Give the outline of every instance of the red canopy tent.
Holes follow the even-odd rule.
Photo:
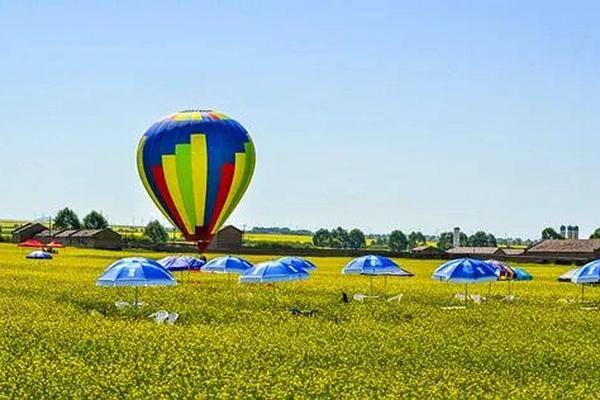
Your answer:
[[[59,242],[54,240],[53,240],[44,247],[53,248],[64,248],[65,246]]]
[[[37,240],[32,239],[28,239],[30,240],[27,240],[18,244],[19,247],[40,248],[43,248],[45,245],[41,242]]]

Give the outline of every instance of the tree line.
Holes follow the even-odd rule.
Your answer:
[[[109,224],[108,221],[101,213],[94,210],[90,211],[81,221],[78,216],[72,209],[66,207],[58,211],[52,222],[55,229],[103,229],[108,228]]]
[[[248,233],[265,234],[281,234],[302,235],[308,235],[312,236],[313,232],[307,229],[293,229],[286,227],[254,227],[248,231]]]
[[[367,247],[367,241],[364,233],[359,229],[355,228],[349,231],[338,227],[330,230],[323,228],[316,231],[313,235],[312,242],[315,247],[321,247],[345,249],[359,249]],[[414,231],[407,234],[400,230],[395,230],[387,235],[373,235],[369,247],[387,248],[393,251],[404,251],[414,249],[415,247],[427,245],[428,241],[431,237],[426,237],[422,232]],[[493,234],[479,231],[469,236],[463,233],[460,234],[460,246],[485,247],[498,247],[498,242]],[[435,241],[438,248],[445,251],[453,246],[453,232],[444,232],[437,237]]]
[[[104,229],[109,227],[109,222],[101,213],[94,210],[90,211],[81,221],[76,212],[69,208],[65,207],[57,212],[52,221],[54,229]],[[169,236],[165,227],[158,221],[154,220],[149,222],[144,229],[144,238],[155,244],[160,244],[165,243],[169,240]]]

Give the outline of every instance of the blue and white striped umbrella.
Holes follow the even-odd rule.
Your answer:
[[[512,268],[515,273],[513,280],[518,281],[529,281],[533,280],[533,276],[528,272],[522,268],[518,267],[514,267]]]
[[[349,275],[389,276],[399,276],[410,277],[415,275],[403,269],[400,266],[390,259],[386,257],[374,255],[369,255],[357,258],[349,262],[342,270],[342,274]]]
[[[462,258],[446,262],[435,270],[432,276],[434,280],[446,281],[450,282],[466,284],[493,281],[497,280],[496,270],[484,261],[468,258]]]
[[[297,269],[303,269],[308,272],[312,272],[312,271],[316,270],[316,265],[309,261],[303,258],[294,256],[290,256],[288,257],[284,257],[277,260],[280,261]]]
[[[179,255],[180,256],[169,256],[158,260],[158,263],[166,269],[172,272],[183,271],[200,270],[205,263],[205,262],[195,257]]]
[[[297,269],[278,260],[274,261],[269,261],[258,264],[252,268],[245,271],[240,277],[239,283],[271,283],[295,281],[308,279],[309,275],[307,271],[303,269]]]
[[[600,259],[591,262],[579,268],[574,271],[571,277],[571,282],[578,284],[589,284],[600,283]]]
[[[133,305],[136,306],[141,305],[138,301],[138,287],[149,286],[175,286],[177,282],[168,270],[164,269],[160,264],[154,260],[144,258],[135,257],[131,258],[125,258],[117,261],[108,267],[97,281],[95,285],[106,287],[122,287],[127,286],[135,288],[135,295]]]
[[[572,282],[572,278],[574,273],[582,267],[577,267],[579,268],[575,268],[568,271],[559,276],[558,281],[561,282]]]
[[[38,250],[39,251],[34,251],[30,253],[26,256],[27,259],[31,259],[48,260],[53,259],[53,256],[49,253],[44,251]]]
[[[571,282],[582,285],[582,292],[581,297],[583,302],[584,296],[585,285],[597,284],[600,283],[600,259],[591,262],[580,267],[573,271],[571,278]]]
[[[402,277],[412,277],[414,274],[401,268],[397,263],[387,257],[374,255],[367,255],[355,259],[349,262],[342,270],[342,274],[349,275],[365,275],[371,277],[370,288],[371,295],[373,292],[373,276],[384,276],[384,290],[387,290],[387,276]]]
[[[223,274],[241,274],[254,266],[251,263],[241,258],[232,256],[225,256],[212,259],[201,268],[202,272],[218,273]]]
[[[486,262],[475,259],[467,258],[462,258],[449,261],[437,268],[432,275],[432,279],[437,280],[461,284],[465,284],[465,299],[467,299],[467,285],[475,283],[489,282],[498,281],[497,272],[495,268]]]
[[[144,286],[175,286],[177,283],[174,277],[156,261],[146,258],[135,257],[131,258],[126,258],[119,260],[108,267],[97,281],[95,285],[108,287],[123,286],[129,286],[133,287]]]

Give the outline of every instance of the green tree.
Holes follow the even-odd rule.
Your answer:
[[[418,246],[424,245],[426,244],[426,240],[425,236],[420,232],[418,232],[412,231],[408,236],[408,240],[409,244],[408,245],[409,249],[412,249]]]
[[[444,232],[439,235],[437,243],[437,246],[439,249],[444,251],[452,248],[453,244],[453,232]],[[460,232],[460,246],[469,246],[469,240],[467,236],[462,232]]]
[[[83,218],[83,229],[103,229],[108,228],[108,222],[104,216],[100,213],[94,210],[93,210]]]
[[[314,246],[319,247],[329,247],[331,243],[331,233],[326,229],[319,229],[313,234],[312,241]]]
[[[153,243],[158,244],[164,243],[168,241],[169,237],[167,232],[165,228],[161,225],[159,221],[154,220],[148,223],[144,230],[144,235],[150,239]]]
[[[551,227],[547,227],[542,231],[541,235],[544,240],[550,239],[559,240],[564,239],[561,235],[552,228]]]
[[[388,241],[388,245],[391,250],[396,251],[403,251],[407,249],[408,245],[408,240],[406,236],[402,231],[398,230],[393,230],[390,234]]]
[[[353,249],[357,249],[365,247],[366,243],[366,241],[364,233],[359,229],[354,229],[350,230],[348,234],[350,247]]]
[[[590,237],[590,239],[600,239],[600,228],[599,228],[594,231],[594,232]]]
[[[331,237],[330,246],[334,248],[350,248],[350,240],[347,231],[341,227],[337,227],[331,231]]]
[[[469,237],[468,242],[469,246],[478,247],[497,247],[497,241],[495,237],[491,234],[482,231],[478,231]]]
[[[382,246],[387,246],[387,242],[388,238],[384,235],[378,235],[375,240],[374,243],[375,245]]]
[[[74,211],[67,207],[65,207],[57,212],[53,222],[54,228],[59,229],[81,229],[81,224],[79,219],[77,215]]]

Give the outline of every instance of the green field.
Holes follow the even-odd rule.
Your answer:
[[[140,295],[147,305],[139,310],[118,311],[113,304],[118,299],[131,300],[132,290],[95,287],[95,280],[113,260],[133,253],[68,249],[51,261],[30,262],[24,259],[25,252],[5,243],[0,246],[0,315],[0,397],[21,398],[310,398],[571,398],[576,399],[597,397],[600,389],[600,355],[595,344],[600,327],[599,311],[584,311],[580,305],[556,302],[562,298],[577,298],[581,291],[574,285],[557,283],[554,279],[568,267],[526,265],[536,280],[514,285],[518,300],[508,304],[495,300],[461,309],[445,310],[441,307],[458,303],[451,297],[462,288],[432,281],[430,275],[437,261],[400,260],[403,266],[417,274],[413,279],[388,281],[387,295],[405,294],[399,304],[376,300],[343,304],[340,299],[341,292],[369,292],[368,278],[340,276],[340,268],[349,260],[338,258],[313,258],[319,269],[309,281],[271,287],[247,287],[221,276],[191,273],[191,281],[172,288],[146,288]],[[145,317],[160,308],[181,313],[176,325],[157,325]],[[288,311],[290,306],[319,310],[315,317],[293,317]],[[492,296],[499,296],[507,291],[505,282],[492,285]],[[600,289],[591,288],[586,292],[589,300],[600,301]],[[473,289],[487,295],[487,285]],[[383,289],[382,281],[376,281],[376,292]],[[266,258],[248,257],[253,262]]]
[[[312,243],[312,236],[305,235],[285,234],[274,234],[252,233],[244,233],[244,240],[249,241],[257,242],[261,242],[294,243]]]
[[[252,242],[267,242],[280,243],[282,244],[287,243],[291,243],[312,244],[312,236],[308,235],[284,234],[277,234],[255,233],[244,233],[244,240]],[[372,239],[366,239],[367,246],[371,245],[375,241]]]

